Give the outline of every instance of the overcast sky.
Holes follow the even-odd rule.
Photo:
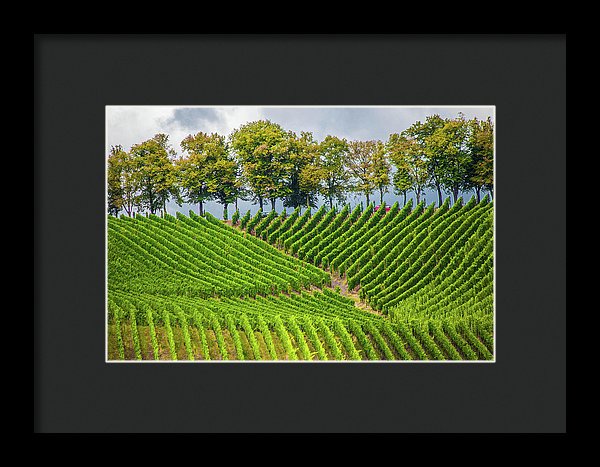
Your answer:
[[[131,146],[149,139],[158,133],[166,133],[173,148],[181,155],[180,142],[187,136],[201,131],[207,133],[215,132],[226,136],[245,123],[261,119],[267,119],[297,133],[309,130],[318,142],[328,135],[332,135],[350,140],[370,140],[375,139],[386,141],[391,133],[398,133],[417,121],[424,121],[428,115],[438,114],[445,118],[457,117],[460,111],[468,118],[486,119],[489,115],[494,121],[494,106],[416,107],[283,107],[252,106],[204,107],[190,106],[106,106],[106,142],[105,153],[107,158],[112,146],[120,145],[127,151]],[[222,216],[222,207],[209,205],[208,210],[216,216]],[[242,203],[239,211],[250,209],[254,212],[256,208],[249,203]],[[393,202],[398,198],[391,193],[384,198],[386,202]],[[181,208],[173,204],[174,209],[187,213],[190,207],[185,205]],[[348,201],[360,202],[361,198],[355,195]],[[427,200],[433,202],[436,198],[428,194]]]

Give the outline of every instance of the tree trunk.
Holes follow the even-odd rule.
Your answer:
[[[407,200],[406,197],[407,199],[407,194],[405,190],[404,194],[404,198],[403,205],[406,205]]]
[[[437,182],[436,184],[436,188],[438,193],[438,197],[439,207],[441,207],[443,203],[442,196],[442,194],[440,186]]]
[[[271,205],[271,210],[274,211],[275,209],[276,198],[272,198],[270,199]]]
[[[330,210],[332,209],[333,205],[333,200],[331,196],[327,197],[329,198],[329,202]]]
[[[201,200],[199,203],[199,215],[202,216],[204,215],[203,203]]]
[[[258,197],[259,201],[259,207],[262,211],[263,207],[263,198],[260,196]]]
[[[454,203],[456,204],[458,196],[458,191],[459,191],[458,187],[453,187],[453,193]]]
[[[383,191],[382,189],[378,190],[380,191],[380,205],[384,204],[383,203]]]
[[[367,192],[366,195],[366,205],[369,206],[370,202],[369,198],[369,194]]]
[[[481,201],[480,196],[480,192],[481,188],[478,186],[476,186],[475,189],[477,201],[479,203]]]
[[[416,204],[418,205],[420,201],[420,195],[421,191],[420,189],[415,191],[416,197]]]
[[[228,213],[227,209],[228,207],[228,203],[226,203],[224,204],[223,215],[223,220],[228,220]]]
[[[154,214],[154,196],[152,195],[152,191],[150,191],[149,202],[150,213]]]
[[[238,208],[238,199],[236,196],[235,203],[235,209],[237,212]]]

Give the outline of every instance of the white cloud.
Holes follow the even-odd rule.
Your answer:
[[[139,143],[153,137],[156,133],[163,132],[169,134],[174,130],[166,123],[173,115],[174,111],[174,107],[150,106],[106,106],[106,155],[110,150],[111,146],[116,145],[121,145],[125,150],[129,150],[132,145]]]
[[[484,120],[488,115],[493,117],[493,107],[405,107],[401,108],[385,107],[357,107],[353,108],[329,107],[275,107],[241,106],[217,107],[179,106],[106,106],[106,156],[113,145],[120,145],[127,151],[131,146],[146,140],[158,133],[169,134],[171,145],[180,154],[180,141],[188,135],[201,131],[210,133],[214,132],[227,136],[235,129],[248,122],[264,118],[268,118],[282,125],[286,130],[301,131],[312,131],[316,139],[321,140],[328,134],[351,139],[377,139],[386,140],[391,132],[399,132],[418,120],[422,121],[429,115],[438,113],[443,117],[456,117],[461,110],[468,118],[477,117]]]
[[[262,108],[241,106],[235,107],[215,107],[212,115],[199,119],[197,125],[191,123],[190,119],[183,120],[177,118],[176,109],[188,108],[184,106],[106,106],[106,143],[105,152],[108,157],[111,146],[120,145],[127,151],[133,145],[149,139],[159,132],[169,135],[169,140],[173,148],[180,154],[180,143],[187,135],[201,131],[209,133],[215,132],[227,136],[235,129],[248,122],[263,118]],[[194,107],[201,111],[201,107]]]
[[[223,135],[229,135],[234,130],[244,124],[250,122],[262,119],[264,118],[264,113],[263,108],[259,107],[241,106],[236,107],[231,107],[227,108],[223,107],[216,109],[220,118],[219,123],[219,128],[217,132]]]

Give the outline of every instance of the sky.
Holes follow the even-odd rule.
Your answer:
[[[106,141],[105,154],[107,158],[112,146],[121,145],[124,150],[129,150],[131,146],[152,138],[157,133],[166,133],[173,148],[181,156],[180,143],[186,136],[200,132],[211,133],[215,132],[225,136],[246,123],[261,119],[267,119],[297,133],[309,130],[318,142],[330,135],[351,140],[387,140],[390,134],[401,132],[417,121],[424,121],[428,115],[438,114],[444,118],[455,118],[461,112],[468,118],[486,119],[490,116],[495,123],[495,106],[447,106],[435,107],[359,106],[355,107],[241,106],[106,106]],[[185,204],[181,207],[171,202],[167,209],[172,215],[176,210],[186,214],[191,208],[197,213],[197,207]],[[222,217],[222,206],[213,201],[205,204],[206,210],[218,217]],[[253,213],[258,210],[258,206],[241,200],[238,205],[241,214],[249,210]],[[388,204],[403,200],[391,190],[383,199]],[[364,201],[364,196],[352,195],[347,200],[352,206]],[[435,202],[438,195],[429,189],[425,195],[427,202]],[[275,208],[280,212],[283,204],[279,200]],[[463,193],[470,198],[472,193]]]

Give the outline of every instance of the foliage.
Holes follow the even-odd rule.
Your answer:
[[[121,146],[113,146],[107,161],[107,190],[108,214],[115,216],[123,209],[125,201],[124,197],[125,193],[123,185],[123,178],[125,166],[127,159],[127,153],[123,150]]]
[[[231,146],[241,165],[244,176],[252,193],[258,199],[261,210],[263,206],[263,199],[276,199],[286,195],[287,191],[285,180],[288,161],[286,156],[288,155],[289,134],[279,125],[266,120],[261,120],[248,123],[233,131],[230,137]]]
[[[179,191],[176,171],[173,160],[175,154],[168,142],[168,136],[164,134],[157,134],[152,138],[139,144],[132,146],[130,153],[138,182],[139,194],[136,199],[136,206],[139,211],[147,210],[153,215],[161,209],[165,210],[167,200],[171,197],[179,198]]]
[[[320,194],[326,197],[329,203],[329,208],[332,209],[334,200],[340,203],[344,203],[346,198],[345,195],[349,188],[349,176],[346,170],[348,162],[348,144],[346,140],[338,138],[334,136],[328,135],[324,139],[319,145],[320,166],[321,172],[317,178],[321,178]]]
[[[107,158],[107,213],[116,217],[122,210],[131,217],[136,212],[166,213],[167,201],[173,200],[180,206],[183,201],[197,205],[202,216],[205,201],[215,201],[223,205],[223,219],[229,218],[228,205],[243,200],[254,200],[262,210],[265,199],[271,202],[271,210],[275,210],[276,200],[281,199],[285,207],[318,207],[319,196],[323,196],[330,210],[337,203],[344,203],[348,192],[362,193],[370,205],[372,193],[378,192],[380,205],[392,185],[394,194],[403,196],[405,205],[408,192],[414,192],[419,203],[426,187],[435,187],[440,207],[443,201],[442,193],[450,193],[456,202],[461,191],[474,190],[479,201],[483,189],[493,194],[494,172],[493,152],[494,140],[492,118],[467,120],[462,113],[455,118],[443,118],[435,113],[399,132],[390,134],[385,144],[378,140],[348,141],[329,134],[320,142],[309,132],[294,133],[268,120],[258,120],[242,125],[226,137],[218,134],[200,132],[188,135],[181,143],[182,155],[175,160],[176,153],[169,143],[169,136],[160,133],[126,151],[120,146],[113,146]]]
[[[469,121],[469,126],[470,132],[466,143],[470,156],[470,161],[467,179],[464,187],[476,189],[478,197],[481,187],[493,193],[494,177],[493,152],[494,148],[494,142],[493,125],[489,116],[488,119],[483,121],[476,119]]]
[[[224,138],[216,133],[210,134],[199,132],[194,135],[189,135],[181,141],[181,145],[184,155],[177,160],[176,165],[179,184],[185,194],[185,200],[190,203],[199,205],[200,214],[203,214],[203,202],[214,198],[218,191],[221,199],[225,198],[228,202],[232,201],[231,185],[235,183],[235,175],[237,171],[237,165],[229,159]],[[221,190],[217,181],[222,173],[225,177],[225,187]]]
[[[365,195],[367,204],[370,204],[370,194],[375,190],[381,187],[389,172],[389,165],[383,162],[384,146],[380,141],[372,140],[368,141],[350,141],[348,144],[348,169],[352,177],[352,182],[353,190]],[[387,178],[386,186],[389,182],[389,178]]]
[[[419,144],[413,137],[404,135],[395,134],[391,134],[387,143],[387,149],[390,160],[396,169],[393,180],[395,190],[397,194],[403,194],[406,199],[406,191],[413,191],[416,196],[416,202],[418,204],[425,187],[429,184],[430,176],[427,159],[425,157]]]

